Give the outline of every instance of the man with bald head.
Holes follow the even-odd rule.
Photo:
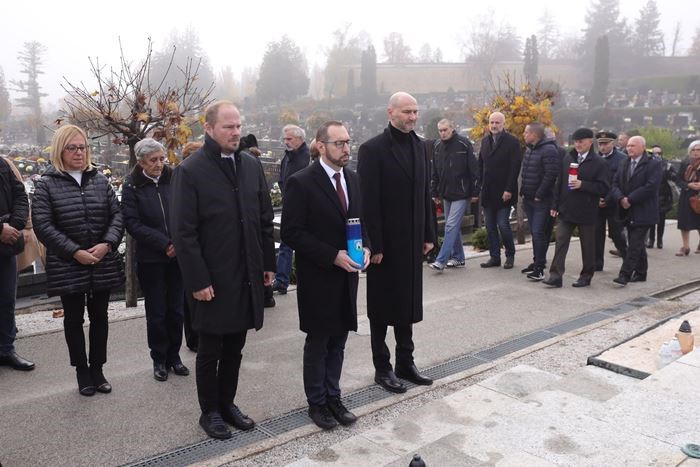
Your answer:
[[[520,145],[517,138],[505,130],[505,116],[500,112],[493,112],[489,117],[489,132],[482,138],[478,158],[478,183],[480,187],[480,198],[483,209],[486,229],[489,241],[490,260],[480,265],[485,268],[501,266],[500,248],[501,242],[505,248],[505,269],[512,269],[514,262],[515,248],[512,231],[509,220],[511,208],[517,203],[518,191],[518,179],[522,159]],[[527,268],[522,272],[531,272]]]
[[[658,193],[662,178],[662,162],[646,154],[646,140],[640,136],[634,136],[629,138],[626,146],[628,157],[621,165],[615,175],[611,196],[619,206],[621,219],[628,229],[628,247],[618,277],[613,280],[617,284],[624,286],[629,282],[646,282],[648,266],[645,244],[645,239],[648,229],[658,221]]]
[[[383,132],[360,146],[358,156],[358,172],[360,176],[364,213],[363,223],[372,246],[371,263],[367,271],[367,305],[370,324],[372,351],[376,382],[389,392],[402,393],[408,389],[396,376],[420,385],[431,385],[432,380],[421,375],[414,363],[413,353],[412,324],[422,321],[422,268],[423,256],[434,247],[435,237],[433,229],[430,193],[430,171],[425,146],[414,131],[418,116],[418,102],[408,93],[398,92],[390,97],[387,109],[389,124]],[[395,373],[390,361],[390,352],[385,342],[388,326],[393,326],[396,340]]]
[[[171,212],[171,231],[186,291],[193,296],[192,324],[199,337],[196,365],[196,385],[201,412],[200,425],[210,437],[224,439],[232,436],[226,422],[242,430],[252,429],[255,423],[234,404],[243,349],[248,328],[261,329],[263,322],[264,286],[271,285],[275,267],[272,206],[262,165],[256,157],[240,149],[241,117],[237,108],[230,101],[218,101],[209,106],[206,113],[204,146],[178,166],[173,180]]]

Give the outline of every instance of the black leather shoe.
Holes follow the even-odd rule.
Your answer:
[[[561,288],[562,286],[562,279],[560,278],[553,278],[550,276],[549,278],[542,281],[543,284],[554,288]]]
[[[505,270],[506,269],[512,269],[514,266],[514,258],[512,257],[506,257],[506,260],[503,266]]]
[[[390,392],[397,393],[405,393],[407,390],[406,386],[400,381],[396,377],[393,371],[390,371],[386,373],[377,373],[376,371],[374,381],[386,390]]]
[[[590,286],[591,280],[586,278],[583,278],[579,277],[572,285],[573,287],[577,287],[578,288]]]
[[[233,437],[231,432],[224,422],[221,415],[217,412],[213,411],[213,412],[204,413],[200,416],[199,423],[209,437],[220,439],[227,439]]]
[[[92,365],[94,366],[90,366],[90,374],[93,382],[96,388],[96,391],[105,394],[112,392],[112,387],[110,383],[106,379],[103,374],[102,366],[96,366]]]
[[[657,247],[658,249],[662,249],[663,247],[663,242],[662,240],[658,240],[657,243]]]
[[[646,282],[647,277],[646,274],[639,274],[635,272],[636,273],[633,273],[629,281],[630,282]]]
[[[7,354],[0,354],[0,366],[11,366],[13,369],[23,371],[30,371],[35,368],[35,364],[21,357],[15,352],[12,352]]]
[[[398,377],[409,381],[415,384],[420,385],[433,385],[433,380],[424,376],[420,374],[415,364],[411,364],[411,365],[407,367],[397,366],[395,372]]]
[[[276,306],[276,302],[273,296],[268,299],[265,299],[264,302],[264,308],[273,308]]]
[[[190,373],[189,369],[181,362],[177,362],[169,367],[172,368],[174,374],[178,375],[179,376],[188,376]]]
[[[274,281],[272,286],[273,292],[277,292],[281,295],[283,295],[287,293],[287,287],[283,285],[279,282],[278,281]]]
[[[488,261],[484,263],[479,264],[483,268],[497,267],[501,266],[501,262],[500,259],[497,259],[493,257],[490,257]]]
[[[346,408],[343,404],[339,397],[329,397],[327,401],[327,407],[332,415],[340,424],[345,426],[353,424],[357,421],[357,417]]]
[[[221,412],[221,416],[223,420],[237,428],[241,430],[246,431],[254,428],[255,422],[241,411],[236,404],[232,404],[227,407],[222,407]]]
[[[310,405],[308,411],[308,415],[317,426],[325,430],[331,429],[337,426],[339,424],[335,419],[326,405],[321,406],[319,405]]]
[[[154,378],[158,381],[166,381],[168,378],[168,372],[166,367],[165,364],[161,363],[154,363],[153,367],[154,369]]]
[[[89,368],[86,366],[84,367],[76,367],[76,373],[78,385],[79,393],[84,396],[92,396],[96,393],[96,389],[91,377]]]
[[[626,284],[630,281],[629,280],[626,276],[622,275],[619,275],[617,278],[613,279],[613,282],[623,286],[628,285]]]

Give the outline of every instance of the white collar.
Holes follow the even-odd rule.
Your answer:
[[[319,162],[329,178],[333,179],[333,178],[336,173],[340,173],[341,175],[341,179],[345,179],[344,178],[343,168],[340,168],[340,170],[336,170],[324,162],[322,157],[319,157]]]

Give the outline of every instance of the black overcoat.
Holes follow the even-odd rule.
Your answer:
[[[478,182],[481,189],[480,198],[482,206],[497,209],[517,204],[518,195],[518,181],[522,160],[522,152],[518,138],[503,130],[494,147],[490,135],[487,135],[482,139],[478,157]],[[505,191],[509,192],[513,195],[508,202],[503,202],[502,196]]]
[[[225,334],[241,332],[251,328],[260,329],[263,324],[263,272],[275,270],[272,205],[262,166],[258,159],[244,151],[237,153],[236,173],[220,155],[220,146],[207,136],[201,149],[183,161],[175,171],[171,192],[171,231],[185,288],[188,294],[213,285],[215,298],[208,302],[194,300],[193,327],[197,331],[214,334]]]
[[[688,187],[688,181],[685,180],[685,173],[690,163],[690,158],[685,158],[681,164],[678,173],[674,178],[681,191],[678,202],[678,213],[677,217],[678,221],[678,229],[683,230],[693,230],[700,229],[700,214],[696,214],[690,207],[689,202],[690,197],[699,193],[699,192]],[[700,173],[698,173],[698,179],[700,179]]]
[[[610,191],[608,168],[605,161],[591,149],[583,162],[578,167],[578,178],[582,183],[580,188],[576,190],[568,189],[568,175],[570,164],[576,162],[578,155],[575,150],[565,156],[562,161],[559,175],[556,184],[554,194],[553,209],[559,212],[559,216],[565,221],[573,224],[592,225],[598,221],[599,200]]]
[[[622,198],[627,197],[631,205],[629,209],[619,208],[618,212],[622,221],[630,227],[655,225],[659,221],[658,200],[658,192],[662,177],[662,169],[661,162],[644,153],[640,158],[633,174],[628,178],[630,159],[628,158],[621,164],[613,181],[612,195],[618,205]]]
[[[391,133],[391,129],[387,127],[384,132],[367,141],[360,146],[358,154],[358,172],[361,184],[364,220],[373,254],[383,253],[382,264],[370,264],[367,273],[367,295],[368,317],[376,322],[391,325],[408,325],[422,320],[422,281],[423,243],[435,243],[435,235],[432,224],[430,189],[430,168],[424,144],[413,131],[409,135],[414,157],[412,173],[406,164]]]
[[[348,213],[343,212],[336,189],[318,160],[310,166],[292,175],[287,181],[281,227],[281,237],[283,242],[295,250],[297,282],[297,297],[300,328],[305,333],[336,336],[352,330],[357,331],[357,305],[358,273],[345,271],[333,264],[339,250],[347,250],[346,223],[348,218],[362,218],[362,208],[359,179],[356,173],[346,167],[343,171],[348,190]],[[363,234],[363,246],[369,247],[367,237]]]

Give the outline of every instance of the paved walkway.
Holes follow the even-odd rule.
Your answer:
[[[198,412],[193,376],[183,378],[172,375],[166,383],[155,382],[146,344],[144,319],[139,317],[111,323],[106,375],[115,388],[112,394],[85,398],[77,393],[74,371],[69,366],[63,334],[57,332],[20,338],[17,343],[19,352],[37,362],[37,370],[24,374],[0,367],[0,461],[5,465],[114,465],[132,462],[207,439],[197,424]],[[666,249],[649,251],[651,268],[648,281],[620,288],[612,283],[622,261],[606,255],[606,271],[596,274],[590,289],[571,288],[580,267],[580,253],[576,242],[571,246],[564,289],[550,289],[525,279],[518,270],[530,262],[531,250],[521,250],[516,256],[516,268],[507,272],[501,268],[483,269],[477,267],[484,257],[469,258],[467,268],[436,273],[425,267],[424,322],[415,326],[416,360],[419,367],[432,366],[583,315],[700,277],[700,254],[677,259],[673,254],[680,245],[676,230],[670,225],[665,237]],[[237,403],[258,422],[306,407],[300,370],[304,335],[298,329],[295,292],[282,296],[277,296],[277,308],[266,310],[265,327],[259,333],[250,332],[244,356]],[[366,309],[360,306],[360,329],[349,337],[342,383],[345,394],[373,386]],[[413,388],[406,396],[389,396],[381,406],[402,407],[422,392]],[[364,409],[362,424],[337,434],[353,436],[374,418],[367,415],[380,406]],[[195,355],[184,348],[181,354],[185,363],[193,369]],[[670,303],[657,318],[676,313],[682,308]],[[292,454],[270,461],[273,466],[300,457]],[[364,281],[361,281],[359,304],[364,304]],[[300,432],[304,436],[316,430],[311,425]],[[441,391],[439,383],[428,391]]]

